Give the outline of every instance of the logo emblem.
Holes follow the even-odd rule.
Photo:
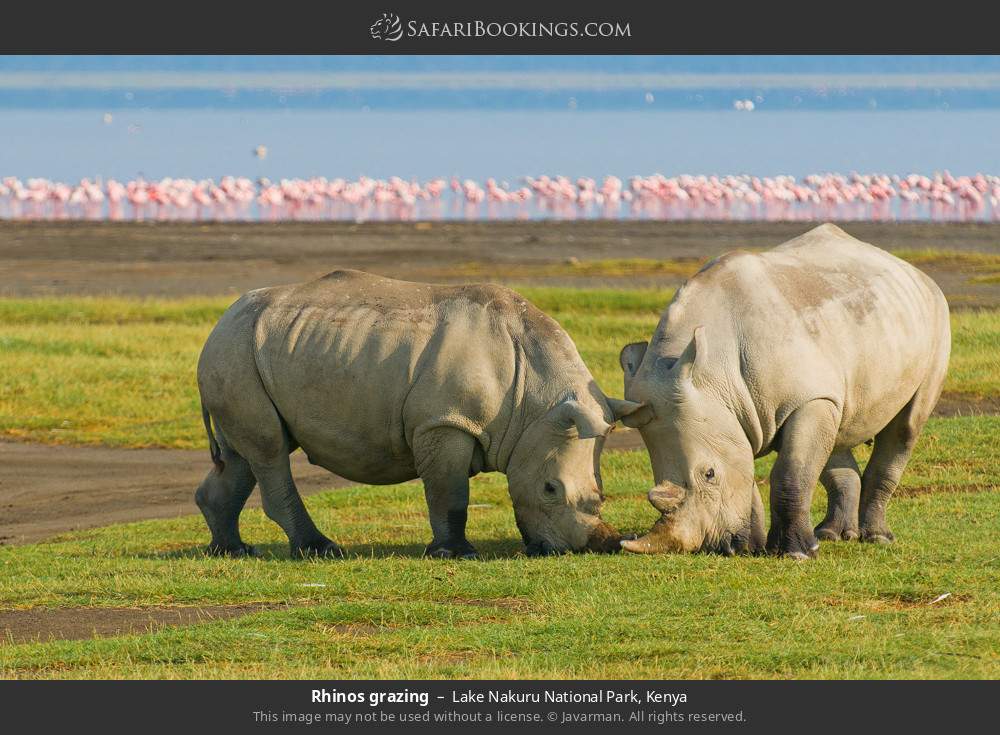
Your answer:
[[[381,40],[393,42],[398,40],[403,36],[403,31],[400,19],[398,15],[390,13],[383,13],[381,18],[370,27],[371,37],[376,40]]]

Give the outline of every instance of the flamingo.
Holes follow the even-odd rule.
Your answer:
[[[158,219],[246,219],[261,215],[273,219],[314,219],[345,218],[363,220],[377,204],[379,218],[394,219],[441,216],[440,202],[448,197],[467,206],[455,212],[467,217],[482,217],[478,204],[488,202],[487,217],[526,217],[533,213],[569,218],[588,216],[594,205],[604,217],[638,216],[659,218],[826,219],[922,217],[944,220],[970,220],[1000,217],[1000,177],[980,172],[963,176],[944,171],[932,174],[816,173],[799,178],[787,175],[760,177],[744,174],[692,174],[631,176],[626,182],[614,175],[601,179],[544,174],[525,178],[519,187],[490,177],[482,184],[473,179],[439,178],[422,181],[394,176],[384,179],[361,176],[354,180],[338,178],[283,179],[277,183],[227,175],[216,181],[166,177],[152,182],[140,178],[126,182],[83,179],[75,184],[39,178],[24,180],[9,176],[0,180],[0,217],[122,219],[124,202],[131,204],[131,216],[139,220],[151,211]]]

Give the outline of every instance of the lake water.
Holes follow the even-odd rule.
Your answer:
[[[1000,172],[1000,110],[816,111],[623,111],[539,110],[526,111],[446,110],[376,112],[335,110],[111,110],[109,123],[101,110],[0,110],[0,176],[42,177],[73,182],[84,177],[134,178],[247,176],[253,178],[393,176],[423,179],[454,176],[515,182],[525,175],[563,174],[572,178],[687,173],[804,174],[831,171],[929,172],[946,169],[956,173]],[[263,161],[252,153],[258,145],[268,148]]]

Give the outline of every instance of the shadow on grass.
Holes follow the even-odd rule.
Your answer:
[[[424,556],[425,544],[395,544],[377,543],[375,544],[357,544],[344,547],[349,558],[381,558],[396,557],[419,558]],[[524,547],[519,539],[511,538],[504,539],[481,540],[474,544],[481,562],[496,559],[508,559],[523,555]]]
[[[346,554],[346,560],[380,558],[424,558],[425,544],[405,543],[347,544],[342,546]],[[513,538],[480,541],[475,545],[479,555],[478,561],[489,561],[499,559],[509,559],[524,555],[524,548],[520,540]],[[162,560],[218,558],[208,554],[207,545],[195,545],[158,552],[148,552],[136,554],[139,558]],[[288,543],[272,543],[254,544],[255,558],[265,561],[301,562],[303,559],[291,557]],[[333,563],[339,561],[336,557],[325,560]],[[429,562],[442,561],[428,559]]]

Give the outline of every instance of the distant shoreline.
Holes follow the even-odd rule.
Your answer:
[[[361,70],[248,71],[10,70],[0,64],[0,109],[182,109],[491,110],[731,110],[737,102],[749,99],[765,110],[863,110],[1000,109],[1000,70],[975,72],[890,73],[767,73],[745,72],[692,73],[579,71],[552,70],[383,71]]]
[[[944,73],[625,73],[549,71],[529,72],[501,71],[412,72],[350,71],[229,72],[225,71],[184,72],[172,71],[32,71],[0,71],[0,90],[136,89],[175,90],[224,89],[286,91],[350,90],[359,91],[378,89],[411,90],[578,90],[649,89],[672,90],[753,89],[866,89],[1000,90],[1000,72]]]

